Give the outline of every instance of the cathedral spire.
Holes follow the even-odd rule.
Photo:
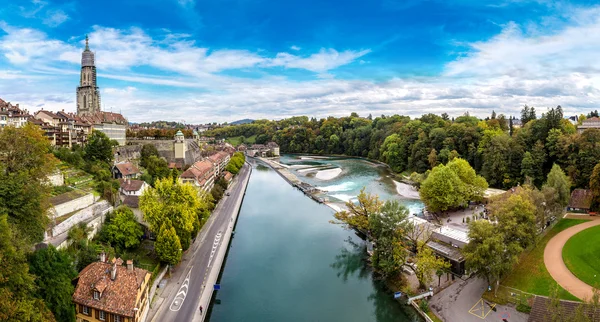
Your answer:
[[[89,51],[89,46],[88,35],[86,34],[85,42],[86,42],[85,50],[88,51]]]

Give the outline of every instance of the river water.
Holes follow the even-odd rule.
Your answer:
[[[261,321],[362,321],[421,321],[412,309],[402,305],[375,279],[365,260],[366,253],[364,243],[353,232],[328,222],[332,219],[333,210],[308,198],[281,178],[276,172],[264,166],[254,164],[246,194],[239,216],[235,232],[220,280],[221,290],[216,292],[209,314],[211,322]],[[379,179],[376,171],[370,174],[371,181]],[[370,181],[360,176],[359,180]]]

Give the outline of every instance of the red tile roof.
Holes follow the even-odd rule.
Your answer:
[[[139,191],[142,187],[145,182],[141,180],[140,180],[120,179],[120,186],[123,190],[128,191]]]
[[[93,124],[109,123],[126,124],[128,123],[126,119],[119,113],[105,112],[98,112],[91,115],[87,115],[81,116],[82,119]]]
[[[192,166],[182,173],[181,178],[187,178],[194,179],[200,183],[206,176],[211,174],[214,170],[213,164],[207,160],[203,160],[201,161],[195,162]]]
[[[120,172],[123,176],[131,175],[135,174],[140,173],[139,169],[134,165],[130,162],[125,162],[127,163],[120,163],[115,165]]]
[[[72,298],[74,302],[87,306],[123,316],[133,317],[138,291],[145,279],[150,273],[144,269],[134,268],[130,271],[125,266],[117,265],[117,271],[115,280],[111,280],[111,270],[113,265],[109,263],[99,262],[94,262],[89,265],[79,273],[78,282]],[[102,293],[99,300],[95,300],[93,296],[94,288]]]

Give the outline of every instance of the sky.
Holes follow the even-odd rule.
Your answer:
[[[0,0],[0,98],[33,112],[40,109],[74,111],[82,51],[88,34],[91,51],[96,52],[96,63],[103,110],[122,113],[131,122],[166,120],[194,124],[210,122],[229,122],[241,119],[278,119],[299,115],[321,118],[329,116],[398,114],[416,117],[426,113],[487,116],[493,112],[517,116],[524,105],[534,106],[540,113],[561,104],[567,116],[597,110],[600,99],[600,4],[589,1],[501,0],[301,0],[144,0],[112,1]]]

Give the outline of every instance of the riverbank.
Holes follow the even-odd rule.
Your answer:
[[[294,174],[288,170],[289,166],[280,163],[266,158],[261,157],[257,157],[256,159],[266,164],[278,173],[282,178],[293,186],[297,188],[310,198],[319,203],[325,203],[323,199],[314,195],[314,193],[320,191],[315,187],[301,180]]]

